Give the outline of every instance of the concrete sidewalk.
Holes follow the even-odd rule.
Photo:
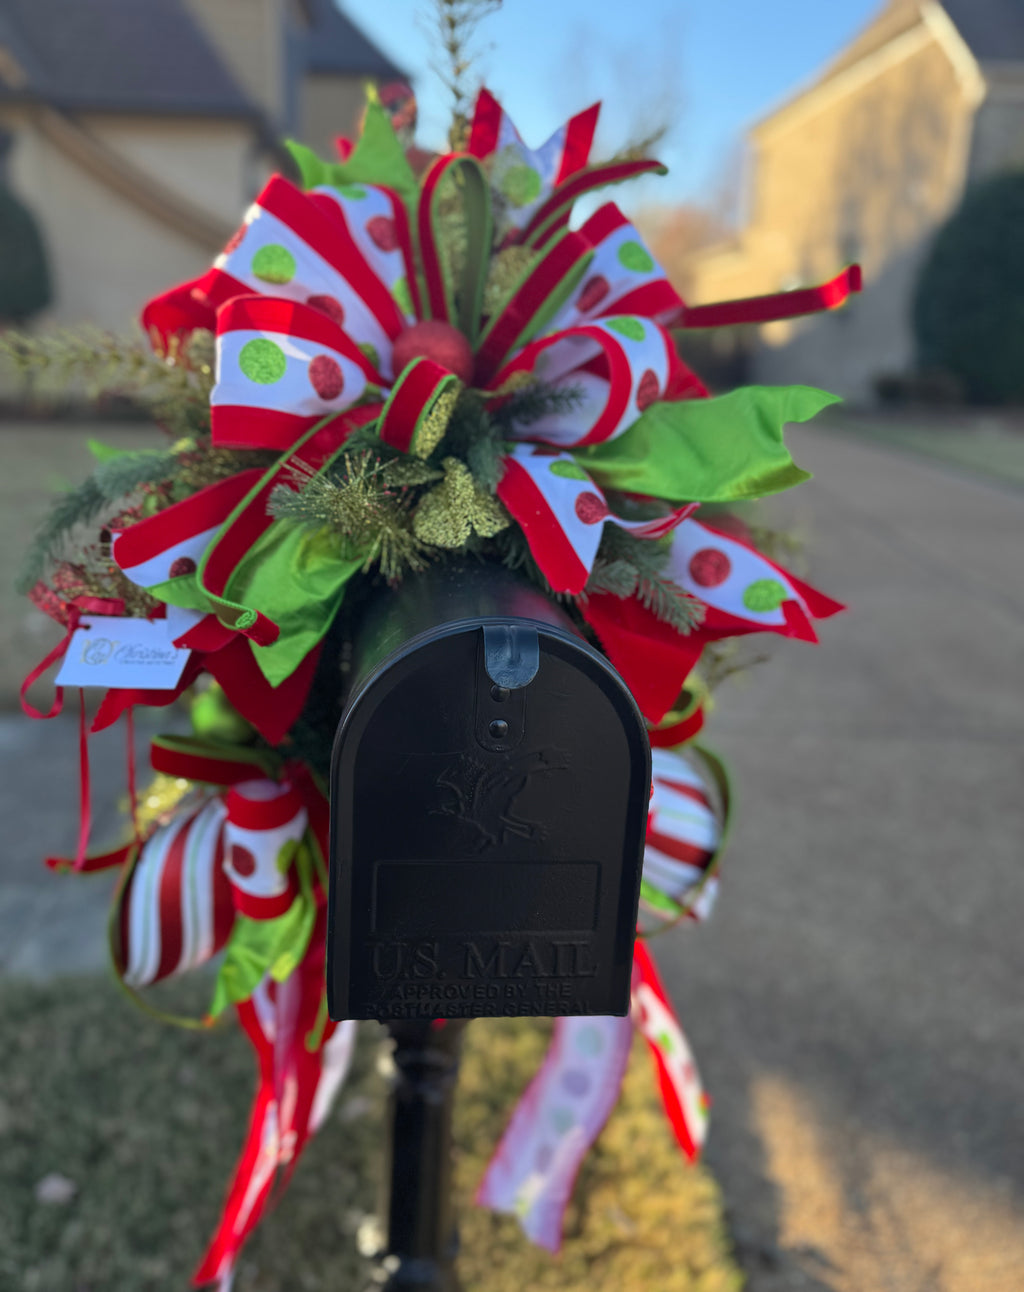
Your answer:
[[[0,715],[0,966],[0,973],[41,979],[60,974],[96,971],[107,965],[106,922],[114,880],[112,874],[75,875],[50,872],[43,863],[47,856],[73,857],[77,842],[79,799],[79,763],[77,695],[69,691],[65,714],[48,722],[32,721],[19,714]],[[123,842],[127,791],[127,747],[123,725],[88,738],[92,788],[92,852]],[[148,741],[159,730],[181,730],[181,718],[171,719],[165,710],[140,711],[136,718],[136,763],[140,786],[148,775]]]

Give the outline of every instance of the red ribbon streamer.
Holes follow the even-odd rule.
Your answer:
[[[711,328],[741,324],[771,322],[836,308],[844,303],[851,293],[862,291],[862,274],[860,265],[852,264],[832,279],[821,285],[773,294],[685,308],[679,326],[686,329]]]
[[[43,714],[28,701],[27,694],[33,683],[66,654],[73,634],[79,625],[81,613],[74,605],[68,605],[68,611],[65,636],[26,676],[21,686],[19,694],[22,709],[26,716],[36,720],[47,720],[59,715],[63,708],[64,690],[62,686],[55,686],[55,699],[49,711]]]
[[[84,689],[79,688],[79,743],[80,765],[80,816],[78,841],[73,870],[79,873],[84,866],[91,828],[91,783],[88,750],[88,735]]]
[[[129,800],[129,805],[134,843],[141,844],[142,840],[138,822],[135,756],[135,740],[133,707],[129,705],[126,710],[127,778],[127,788]]]

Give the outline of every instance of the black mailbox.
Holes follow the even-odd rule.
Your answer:
[[[351,693],[336,738],[332,762],[328,998],[331,1018],[399,1020],[517,1015],[626,1014],[650,785],[650,752],[642,718],[622,680],[604,657],[579,636],[566,616],[532,586],[499,566],[444,565],[377,599],[356,641]]]

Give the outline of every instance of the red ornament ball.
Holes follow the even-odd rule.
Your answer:
[[[197,570],[196,562],[191,558],[182,556],[173,561],[168,571],[170,579],[192,574]]]
[[[396,376],[413,360],[421,357],[429,359],[453,373],[466,383],[471,381],[474,369],[474,356],[468,339],[452,325],[440,320],[428,320],[416,323],[401,333],[394,343],[392,360],[394,372]]]

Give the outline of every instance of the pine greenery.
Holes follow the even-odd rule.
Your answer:
[[[304,467],[293,468],[293,485],[279,484],[271,492],[267,509],[272,516],[313,529],[328,528],[338,536],[340,552],[345,559],[363,558],[365,571],[377,564],[388,583],[396,583],[408,571],[420,571],[427,567],[427,549],[413,531],[412,518],[416,487],[439,479],[442,473],[422,462],[405,456],[386,459],[367,448],[346,452],[328,471],[319,473]]]
[[[487,408],[484,393],[473,389],[462,391],[443,440],[434,456],[457,456],[466,463],[478,484],[491,495],[495,493],[503,473],[503,462],[508,450],[508,443],[517,429],[529,426],[549,415],[571,413],[579,404],[583,393],[576,387],[557,387],[528,379],[527,384],[515,388],[498,407],[492,410]]]
[[[473,89],[469,78],[474,59],[471,43],[477,27],[486,16],[500,8],[501,0],[434,0],[434,11],[439,41],[445,62],[433,65],[433,69],[451,96],[452,118],[449,134],[450,151],[456,152],[464,150],[468,141],[470,101]]]
[[[269,466],[278,456],[259,451],[213,449],[206,438],[178,441],[169,449],[140,450],[116,454],[99,462],[87,481],[59,495],[30,542],[14,586],[23,595],[43,577],[48,566],[61,555],[73,530],[96,522],[105,509],[112,509],[144,491],[153,506],[170,504],[215,481],[252,466]]]
[[[175,437],[208,435],[210,426],[209,396],[213,385],[213,339],[210,333],[196,330],[183,347],[174,342],[164,353],[153,353],[148,347],[91,327],[60,329],[38,336],[11,331],[0,334],[0,355],[31,381],[64,393],[80,389],[89,400],[108,394],[123,396],[143,406],[167,432]]]
[[[95,476],[91,476],[79,486],[59,495],[52,504],[48,515],[33,537],[24,557],[15,582],[16,591],[24,595],[43,577],[50,562],[57,558],[67,537],[74,528],[96,520],[103,509],[115,500],[102,489]]]
[[[100,462],[94,470],[92,479],[109,502],[126,496],[145,485],[157,484],[173,477],[180,458],[176,449],[166,450],[157,450],[132,451],[114,456]]]
[[[662,572],[668,552],[664,541],[639,538],[609,522],[604,529],[598,555],[588,580],[584,594],[607,593],[622,598],[635,596],[660,620],[669,624],[683,635],[687,635],[701,623],[705,613],[703,604],[692,597]]]

